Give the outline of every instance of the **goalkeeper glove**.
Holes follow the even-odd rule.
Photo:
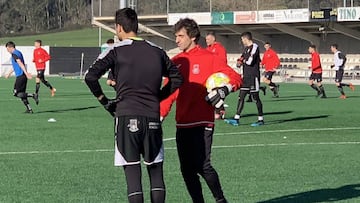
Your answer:
[[[227,95],[231,92],[232,88],[232,86],[230,85],[225,86],[216,88],[214,88],[205,98],[205,100],[210,104],[216,108],[220,108],[224,103],[224,100]]]
[[[116,109],[116,105],[119,100],[117,99],[109,99],[105,96],[103,96],[99,101],[110,114],[114,117]]]

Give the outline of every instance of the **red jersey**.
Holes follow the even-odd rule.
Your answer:
[[[322,68],[320,60],[320,56],[319,53],[315,52],[314,51],[311,55],[311,68],[313,73],[322,73]]]
[[[46,50],[40,47],[35,49],[34,48],[33,57],[33,61],[37,70],[44,70],[46,66],[46,62],[51,58],[49,54],[48,54]]]
[[[273,49],[270,48],[264,52],[263,57],[261,63],[261,65],[264,65],[266,73],[267,72],[272,72],[276,71],[276,70],[280,65],[280,61],[277,54]]]
[[[220,44],[222,43],[216,42],[206,48],[209,51],[213,53],[218,56],[227,63],[227,54],[225,48]]]
[[[208,93],[205,86],[206,80],[213,73],[218,72],[222,72],[230,77],[230,83],[233,87],[233,91],[238,89],[242,83],[241,75],[237,73],[222,60],[213,54],[197,45],[196,47],[187,52],[183,52],[175,56],[172,60],[178,67],[184,79],[184,82],[178,90],[178,95],[172,95],[165,100],[160,105],[162,115],[166,115],[166,109],[170,110],[171,103],[176,99],[176,117],[177,127],[181,128],[201,126],[214,126],[214,108],[204,100]]]

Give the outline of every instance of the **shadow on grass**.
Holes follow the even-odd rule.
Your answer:
[[[268,102],[276,102],[291,101],[302,101],[306,99],[302,98],[285,98],[279,97],[281,98],[274,98],[273,100],[269,100],[263,101],[267,103]]]
[[[294,112],[292,111],[280,111],[276,112],[267,112],[263,114],[265,115],[276,115],[289,114]],[[240,117],[245,117],[256,116],[259,114],[245,114]]]
[[[101,106],[91,106],[87,107],[75,108],[65,109],[51,110],[43,111],[34,112],[38,114],[43,113],[59,113],[71,111],[80,111],[92,109],[98,108]]]
[[[276,99],[283,99],[281,98],[285,99],[298,98],[304,98],[309,97],[316,98],[316,95],[301,95],[287,96],[281,96],[280,94],[279,98],[273,98]]]
[[[342,200],[346,200],[354,198],[360,197],[360,184],[353,184],[351,185],[347,185],[337,188],[332,189],[332,188],[314,190],[305,192],[288,195],[268,200],[259,202],[257,203],[304,203],[327,202],[333,202]]]
[[[288,122],[299,121],[315,119],[321,119],[329,117],[329,115],[320,115],[318,116],[306,116],[291,118],[287,119],[275,120],[273,120],[265,123],[268,124],[276,124]]]

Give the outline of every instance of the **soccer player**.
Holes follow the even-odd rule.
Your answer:
[[[243,84],[240,89],[237,111],[233,119],[225,119],[225,122],[232,125],[237,126],[239,125],[239,122],[244,105],[244,101],[247,94],[250,94],[251,98],[255,101],[257,107],[258,113],[258,118],[257,122],[251,124],[251,126],[259,126],[264,125],[263,110],[263,106],[259,95],[260,79],[260,59],[259,48],[257,44],[253,42],[252,38],[252,34],[249,32],[245,32],[241,34],[241,39],[243,44],[245,48],[238,62],[242,64],[243,70]]]
[[[14,90],[14,96],[20,98],[23,102],[26,108],[25,114],[26,113],[33,113],[33,111],[29,103],[27,98],[32,97],[35,101],[37,105],[39,101],[37,94],[34,94],[26,93],[27,80],[32,78],[31,74],[27,72],[23,56],[21,52],[15,48],[15,43],[11,41],[8,41],[5,46],[8,52],[12,55],[11,59],[13,68],[6,76],[6,78],[9,78],[12,73],[15,72],[16,80],[15,79]]]
[[[41,47],[42,45],[42,41],[40,40],[35,40],[34,45],[35,48],[33,52],[33,61],[35,64],[35,66],[37,71],[36,84],[36,88],[35,93],[37,94],[39,93],[40,85],[40,81],[50,89],[51,95],[51,96],[55,96],[56,89],[53,87],[51,85],[46,79],[45,81],[45,76],[44,74],[46,66],[46,62],[50,60],[51,57],[50,56],[46,50]]]
[[[211,32],[208,32],[205,38],[207,46],[207,48],[205,48],[219,57],[226,63],[227,63],[227,54],[226,50],[221,43],[216,41],[216,38],[215,33],[210,31]],[[225,107],[223,104],[220,108],[216,108],[215,111],[215,119],[224,119],[225,117]]]
[[[226,50],[223,45],[219,42],[216,41],[216,37],[214,32],[208,32],[205,38],[207,46],[207,48],[206,49],[218,56],[226,63],[227,63],[227,54]]]
[[[342,87],[345,86],[349,87],[353,92],[355,89],[354,85],[351,83],[342,83],[343,73],[344,75],[344,69],[346,61],[346,56],[342,52],[338,50],[338,45],[336,44],[332,44],[330,48],[332,53],[334,54],[334,64],[331,65],[331,68],[334,68],[336,72],[335,81],[335,83],[338,89],[341,94],[340,99],[346,99],[346,96]]]
[[[262,66],[265,67],[265,75],[263,79],[263,82],[269,85],[270,90],[273,92],[274,97],[279,97],[279,85],[272,82],[272,77],[276,70],[280,65],[280,61],[277,54],[271,47],[271,46],[270,42],[266,42],[264,45],[264,47],[266,50],[263,55],[263,57],[261,63]]]
[[[114,115],[115,131],[115,166],[123,166],[127,184],[128,201],[131,203],[140,203],[144,202],[141,177],[141,167],[140,163],[142,155],[145,164],[149,175],[151,192],[151,202],[156,203],[161,203],[165,202],[165,186],[163,178],[163,163],[164,151],[162,139],[162,128],[160,120],[160,101],[168,96],[176,90],[182,83],[183,79],[178,69],[171,61],[163,50],[154,44],[137,37],[138,25],[138,20],[136,12],[130,8],[125,8],[116,11],[115,20],[115,29],[120,42],[101,54],[88,71],[85,77],[85,81],[92,93],[111,115]],[[98,79],[110,69],[112,69],[116,83],[116,99],[108,99],[103,92]],[[169,81],[167,85],[160,89],[163,76],[168,77]]]
[[[241,83],[241,76],[238,74],[221,59],[198,45],[198,41],[200,37],[200,30],[197,24],[193,19],[185,18],[180,20],[175,24],[174,28],[177,45],[182,52],[175,56],[172,60],[178,67],[184,79],[184,84],[179,88],[177,97],[171,96],[168,98],[170,103],[176,99],[176,140],[178,153],[182,175],[189,193],[194,203],[204,203],[201,183],[199,179],[199,175],[203,177],[217,203],[222,203],[227,202],[224,196],[218,175],[211,163],[211,153],[212,139],[214,131],[214,106],[217,108],[223,104],[225,96],[239,87]],[[208,77],[214,72],[222,72],[230,77],[230,82],[227,86],[216,88],[208,94],[205,84]],[[161,109],[170,107],[165,99],[161,104]]]
[[[321,94],[322,95],[321,98],[326,98],[326,96],[324,88],[322,84],[322,68],[320,60],[320,56],[318,52],[316,50],[316,46],[314,45],[310,45],[308,49],[308,50],[311,55],[311,66],[308,68],[312,70],[312,72],[309,78],[309,84],[316,92],[317,90],[317,96],[318,98]],[[314,84],[314,81],[318,82],[317,83],[317,85]]]

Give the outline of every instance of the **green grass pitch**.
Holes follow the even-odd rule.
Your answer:
[[[212,161],[219,174],[226,197],[231,203],[272,202],[282,203],[289,202],[360,202],[360,107],[360,86],[354,93],[345,87],[348,99],[344,100],[338,99],[339,94],[334,84],[325,84],[328,99],[315,98],[315,92],[306,84],[281,83],[280,98],[272,98],[270,92],[262,98],[266,125],[257,128],[249,125],[257,119],[255,103],[245,103],[244,115],[238,127],[227,125],[222,121],[217,120],[212,153]],[[55,97],[51,97],[48,89],[42,85],[40,91],[40,102],[38,106],[30,99],[34,111],[32,115],[24,114],[25,108],[20,100],[12,96],[14,78],[0,79],[0,202],[105,202],[126,202],[126,186],[122,168],[113,167],[113,121],[92,95],[81,80],[49,77],[48,81],[58,89]],[[174,137],[175,129],[173,111],[163,123],[164,134],[165,156],[164,170],[167,190],[167,203],[191,203],[180,173]],[[227,117],[231,117],[235,112],[237,101],[237,93],[232,93],[225,102],[231,106],[227,110]],[[143,169],[143,185],[146,201],[149,202],[149,186],[147,172]],[[208,188],[203,181],[203,190],[207,202],[214,202]],[[35,87],[33,79],[28,82],[28,92],[33,92]],[[113,89],[106,87],[105,91],[109,97],[114,96]],[[54,118],[58,122],[48,122],[48,118]],[[106,81],[101,81],[104,87]]]

